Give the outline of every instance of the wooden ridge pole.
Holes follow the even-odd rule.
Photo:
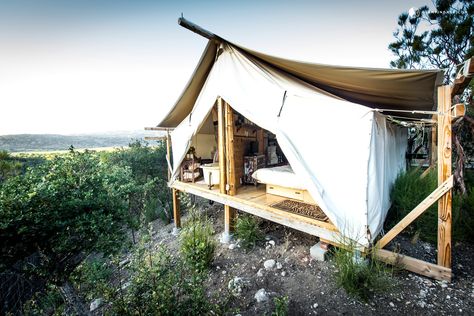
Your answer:
[[[437,136],[438,140],[438,185],[440,185],[451,176],[452,168],[452,143],[451,106],[451,87],[448,85],[438,87],[438,122],[437,126],[438,130]],[[438,201],[438,265],[451,269],[451,248],[452,202],[452,190],[448,190]]]

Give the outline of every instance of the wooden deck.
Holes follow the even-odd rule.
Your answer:
[[[170,186],[176,190],[192,194],[223,204],[227,205],[238,210],[252,214],[260,217],[292,228],[321,238],[336,244],[341,241],[341,237],[337,229],[332,223],[322,221],[284,211],[271,206],[274,204],[289,198],[274,195],[266,193],[263,184],[257,187],[253,186],[243,186],[237,189],[236,195],[232,196],[220,193],[218,186],[210,190],[205,183],[188,183],[176,181]]]

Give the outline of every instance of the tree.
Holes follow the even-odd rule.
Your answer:
[[[389,44],[388,48],[393,52],[396,57],[390,64],[394,68],[406,69],[423,68],[432,68],[445,69],[445,84],[451,83],[455,77],[460,64],[474,55],[474,0],[437,0],[434,4],[436,9],[432,10],[426,5],[418,9],[411,8],[409,12],[402,13],[398,18],[398,28],[394,33],[395,41]],[[465,162],[470,161],[474,156],[474,118],[472,108],[472,100],[473,82],[457,102],[462,101],[468,105],[466,116],[456,121],[453,125],[453,135],[454,153],[456,158],[455,171],[456,182],[462,193],[466,192],[463,175]]]
[[[66,284],[70,274],[80,262],[92,252],[106,253],[112,253],[120,249],[126,236],[126,225],[128,218],[126,199],[129,192],[129,184],[132,180],[130,169],[117,166],[111,166],[101,161],[97,155],[89,152],[79,153],[72,150],[69,154],[58,156],[38,166],[26,170],[25,174],[8,179],[0,186],[0,287],[0,297],[2,301],[2,312],[19,308],[16,306],[49,283],[60,286]]]
[[[11,177],[17,175],[20,171],[22,167],[22,163],[15,159],[6,151],[0,151],[0,183],[9,177]]]

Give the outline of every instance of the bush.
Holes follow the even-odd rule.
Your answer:
[[[203,271],[209,268],[214,256],[214,252],[216,247],[216,243],[213,237],[213,229],[212,224],[207,218],[194,218],[186,222],[180,234],[180,250],[185,262],[190,265],[196,270]]]
[[[275,297],[274,299],[275,309],[272,313],[272,316],[287,316],[288,314],[288,298],[287,296],[284,296],[280,297]]]
[[[88,300],[90,300],[99,297],[104,292],[113,273],[113,271],[109,261],[102,257],[95,257],[87,259],[80,264],[73,273],[71,278],[78,291]]]
[[[386,291],[393,287],[393,280],[391,277],[392,271],[382,263],[378,261],[370,254],[367,259],[362,258],[354,259],[355,246],[349,243],[345,245],[345,249],[341,248],[334,248],[333,253],[333,257],[337,271],[335,275],[337,286],[344,288],[348,294],[361,300],[367,302],[374,293]]]
[[[391,194],[392,205],[388,213],[386,224],[387,231],[397,223],[430,194],[437,188],[437,171],[433,170],[425,177],[421,179],[420,175],[424,171],[418,168],[414,168],[398,176],[393,186]],[[474,222],[474,209],[471,205],[473,197],[473,189],[468,189],[469,194],[462,198],[454,191],[452,202],[452,215],[453,239],[470,241],[474,236],[473,232]],[[405,229],[405,232],[411,235],[418,233],[421,239],[434,243],[437,241],[437,225],[438,221],[437,206],[436,202],[430,207],[424,213]]]
[[[235,233],[237,237],[241,240],[241,245],[246,249],[250,249],[254,247],[258,241],[263,240],[263,234],[260,230],[256,217],[248,214],[242,214],[244,215],[239,215],[236,221],[235,226]]]
[[[110,305],[107,314],[118,315],[203,315],[210,314],[211,310],[217,310],[218,306],[211,304],[207,298],[204,286],[205,275],[193,269],[189,269],[184,261],[179,258],[173,258],[163,246],[156,251],[142,246],[135,254],[131,264],[131,275],[129,286],[125,288],[121,283],[118,288],[111,288],[105,296]]]

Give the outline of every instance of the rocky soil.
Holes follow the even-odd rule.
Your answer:
[[[325,262],[313,261],[310,256],[309,248],[318,242],[318,238],[263,220],[260,226],[267,237],[253,249],[249,251],[243,250],[235,240],[230,244],[218,244],[215,259],[211,268],[207,285],[209,298],[215,301],[226,302],[229,315],[270,315],[275,308],[273,298],[284,296],[289,297],[289,315],[314,315],[318,314],[339,315],[379,315],[383,314],[404,315],[429,315],[433,314],[452,315],[474,315],[474,244],[456,243],[453,248],[453,263],[454,277],[451,283],[435,281],[403,270],[396,273],[393,278],[394,289],[381,294],[377,294],[366,304],[346,294],[344,289],[336,287],[334,276],[336,268],[331,259]],[[403,237],[396,240],[404,253],[426,260],[434,260],[436,253],[435,247],[423,242],[411,243],[409,239]],[[154,242],[165,244],[173,252],[178,252],[178,240],[172,233],[172,225],[165,226],[158,221],[154,225]],[[198,201],[214,223],[217,241],[223,229],[223,207],[217,204],[210,206],[203,201]]]

